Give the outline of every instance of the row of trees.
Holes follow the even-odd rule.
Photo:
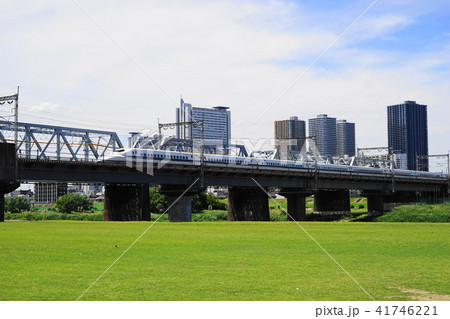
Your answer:
[[[29,210],[30,208],[30,202],[28,197],[22,196],[15,196],[13,197],[5,197],[5,201],[4,206],[6,211],[13,213],[20,213],[23,211]]]
[[[70,193],[62,196],[57,200],[55,208],[56,208],[58,212],[69,214],[75,212],[92,211],[94,207],[92,201],[86,196],[76,193]],[[11,197],[5,197],[5,211],[12,213],[20,213],[24,211],[30,210],[30,201],[28,197],[24,196],[15,196]]]
[[[58,212],[68,214],[75,212],[79,212],[92,211],[94,207],[92,201],[86,196],[75,193],[69,193],[59,198],[55,207]],[[200,193],[193,196],[192,201],[192,213],[199,213],[203,210],[211,209],[214,210],[226,210],[228,206],[224,203],[219,201],[214,195],[205,193]],[[14,213],[19,213],[30,209],[30,202],[28,197],[21,196],[5,197],[5,210]],[[168,207],[166,196],[158,192],[156,188],[150,188],[150,209],[152,213],[163,213]]]

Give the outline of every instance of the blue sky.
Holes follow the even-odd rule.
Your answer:
[[[304,120],[324,113],[356,123],[357,143],[359,147],[387,145],[386,105],[412,100],[429,105],[429,125],[430,153],[447,153],[449,149],[450,53],[450,1],[380,0],[284,95],[276,100],[312,62],[338,38],[373,1],[178,1],[79,1],[89,14],[104,27],[108,35],[72,1],[37,0],[26,3],[4,0],[0,16],[0,36],[2,40],[0,55],[0,95],[13,93],[17,84],[21,86],[21,121],[113,130],[125,137],[128,131],[144,129],[155,130],[158,118],[163,122],[172,122],[180,94],[195,106],[228,105],[232,112],[232,137],[237,138],[270,138],[273,134],[273,121],[295,115]],[[267,112],[252,126],[255,117],[268,108]],[[109,36],[115,39],[129,54],[124,53]],[[166,91],[162,90],[145,72],[151,75]],[[6,116],[7,110],[0,110],[0,115]]]

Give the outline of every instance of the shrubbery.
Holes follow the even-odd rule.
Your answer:
[[[194,214],[192,216],[192,221],[195,222],[207,222],[222,221],[226,221],[228,215],[226,211],[207,211],[209,212]]]
[[[22,196],[15,196],[11,197],[5,197],[5,202],[4,207],[5,205],[5,211],[12,213],[20,213],[23,211],[29,210],[30,208],[30,202],[28,197]]]
[[[227,210],[227,205],[219,200],[217,197],[212,194],[208,194],[204,192],[202,192],[192,196],[192,213],[200,213],[205,210],[211,209],[212,210]],[[166,196],[158,192],[156,188],[150,188],[150,211],[154,214],[160,214],[164,212],[168,208],[168,204]]]
[[[226,210],[228,205],[224,204],[226,203],[220,202],[218,198],[212,194],[211,194],[203,192],[197,194],[192,197],[192,212],[195,213],[199,213],[205,210],[211,209],[212,210]]]
[[[76,193],[70,193],[62,196],[58,199],[55,206],[57,210],[61,213],[66,214],[70,214],[74,212],[91,211],[94,209],[92,201],[86,196]]]
[[[8,220],[11,219],[19,219],[32,221],[45,220],[70,220],[91,221],[103,221],[103,214],[97,214],[99,213],[91,214],[85,214],[75,213],[71,214],[53,213],[33,213],[30,212],[21,214],[6,213],[4,218]]]
[[[376,221],[381,222],[440,222],[445,223],[450,222],[450,202],[445,204],[427,205],[426,204],[408,205],[395,207],[391,212],[384,215],[376,218]]]

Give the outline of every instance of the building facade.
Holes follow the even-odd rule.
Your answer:
[[[337,155],[341,157],[348,156],[350,157],[355,156],[355,123],[350,123],[345,120],[338,120],[336,123]]]
[[[176,109],[176,122],[179,123],[197,121],[203,121],[203,139],[213,142],[215,140],[222,145],[226,147],[230,144],[231,134],[231,113],[228,107],[223,106],[219,106],[208,108],[193,107],[190,103],[185,103],[182,98],[180,102],[180,107]],[[185,125],[187,126],[178,126],[176,129],[177,138],[184,139],[200,140],[202,137],[201,126]]]
[[[327,116],[327,114],[320,114],[315,118],[309,120],[309,136],[315,137],[317,149],[320,156],[337,156],[337,139],[336,118],[332,118]]]
[[[406,154],[407,169],[412,170],[417,170],[428,171],[428,159],[418,159],[418,156],[428,155],[428,135],[427,112],[427,105],[422,105],[418,104],[414,101],[406,101],[401,104],[387,106],[388,128],[388,145],[392,153],[401,154]]]
[[[404,153],[394,153],[395,168],[405,170],[409,169],[408,168],[407,155]]]
[[[35,183],[35,196],[34,198],[35,202],[44,203],[56,203],[59,197],[60,197],[68,193],[68,187],[67,183]]]
[[[300,120],[295,115],[287,120],[274,121],[274,128],[275,148],[281,151],[301,151],[305,143],[304,139],[306,135],[306,125],[305,121]],[[294,138],[301,138],[297,140]]]

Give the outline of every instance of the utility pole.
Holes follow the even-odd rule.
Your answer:
[[[200,165],[201,173],[200,184],[203,189],[204,186],[204,125],[203,125],[204,123],[202,119],[201,124],[201,152]]]
[[[17,92],[15,102],[15,110],[14,119],[15,117],[14,126],[14,140],[15,144],[16,156],[17,158],[18,148],[18,109],[19,91],[19,85],[17,88]]]
[[[449,175],[450,173],[450,150],[448,154],[424,155],[417,155],[416,158],[416,163],[419,163],[419,160],[423,159],[436,158],[447,158],[447,175]],[[429,163],[428,166],[429,168]],[[418,171],[418,166],[417,169]]]
[[[0,105],[2,105],[6,103],[12,105],[10,104],[15,103],[14,108],[14,137],[15,157],[15,178],[17,181],[18,172],[17,167],[18,167],[17,163],[18,149],[18,105],[19,90],[19,87],[17,87],[17,93],[13,95],[9,96],[0,97]]]
[[[203,120],[200,120],[196,121],[185,122],[171,123],[165,123],[167,124],[158,123],[159,134],[161,135],[161,129],[165,129],[178,127],[183,126],[196,126],[200,125],[201,131],[201,138],[200,159],[200,183],[203,188],[204,184],[204,122]],[[193,142],[192,144],[192,148],[194,148]],[[192,140],[192,135],[191,138]]]
[[[304,141],[308,140],[312,140],[314,144],[313,147],[313,152],[314,166],[315,186],[317,189],[318,179],[318,168],[317,153],[316,136],[306,136],[304,137],[283,138],[276,139],[278,140],[304,140]]]

